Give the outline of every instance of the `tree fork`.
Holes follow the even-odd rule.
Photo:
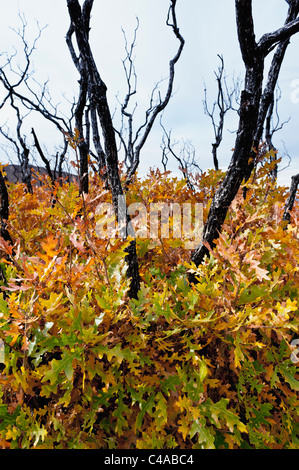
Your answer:
[[[204,227],[202,243],[192,253],[191,260],[198,266],[209,252],[209,247],[213,248],[220,233],[229,208],[237,193],[243,181],[249,178],[252,168],[253,150],[258,148],[259,136],[255,135],[257,129],[261,100],[265,58],[275,46],[283,41],[288,41],[291,36],[299,31],[298,2],[288,2],[290,5],[287,19],[283,27],[271,33],[263,35],[259,42],[255,42],[254,26],[252,12],[252,0],[235,0],[236,18],[239,43],[246,71],[245,76],[245,87],[241,95],[239,126],[233,155],[226,174],[212,201],[211,207]],[[196,282],[196,278],[193,274],[189,277],[191,282]],[[280,57],[281,63],[285,52],[282,48]],[[275,76],[276,81],[278,76],[279,69]]]

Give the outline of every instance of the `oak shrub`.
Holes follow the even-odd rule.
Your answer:
[[[222,233],[210,255],[199,268],[189,263],[190,253],[184,247],[183,240],[165,239],[161,240],[137,239],[142,286],[138,300],[129,300],[124,260],[126,243],[117,238],[108,240],[99,238],[94,231],[97,220],[96,208],[99,202],[110,202],[110,195],[96,175],[91,177],[89,197],[79,196],[77,183],[56,185],[54,205],[53,192],[45,175],[43,185],[34,187],[34,194],[25,194],[23,184],[9,184],[10,208],[9,230],[15,242],[14,250],[1,239],[1,266],[7,280],[1,280],[0,309],[0,337],[5,346],[5,359],[0,376],[0,444],[2,448],[107,448],[181,449],[298,448],[299,443],[297,415],[299,382],[295,362],[291,360],[292,341],[298,337],[299,257],[298,229],[299,211],[296,203],[288,227],[281,223],[287,188],[273,186],[268,176],[271,166],[266,159],[250,181],[246,200],[239,194],[229,211]],[[223,174],[211,170],[194,178],[195,191],[191,192],[180,179],[151,170],[147,178],[138,179],[127,195],[127,202],[200,202],[204,204],[204,220],[213,194]],[[198,275],[199,283],[191,286],[187,280],[190,269]]]

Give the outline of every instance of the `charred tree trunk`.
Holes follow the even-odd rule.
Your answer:
[[[3,239],[7,242],[13,243],[9,233],[7,229],[7,223],[9,216],[9,199],[6,185],[1,168],[0,171],[0,196],[1,200],[0,207],[0,234]]]
[[[89,88],[89,83],[88,68],[86,62],[81,55],[78,58],[72,43],[72,37],[75,32],[75,23],[71,19],[71,23],[66,39],[71,55],[73,61],[80,75],[79,84],[79,96],[75,111],[75,125],[78,132],[78,145],[80,161],[79,177],[80,181],[80,192],[88,193],[89,186],[88,173],[88,160],[89,146],[85,137],[83,127],[84,129],[83,118],[85,109],[87,104]],[[77,16],[79,12],[79,19],[81,16],[81,26],[83,29],[80,35],[85,36],[85,40],[88,44],[89,36],[89,30],[90,14],[92,2],[84,2],[84,9],[81,13],[81,8],[78,2],[68,2],[68,7],[73,11],[79,10],[76,14]],[[91,3],[90,9],[86,8],[87,3]],[[75,4],[70,7],[71,3]]]
[[[7,242],[13,244],[12,240],[7,228],[7,223],[9,216],[9,199],[6,185],[1,168],[0,170],[0,196],[1,200],[0,207],[0,236]],[[0,265],[0,279],[5,285],[7,281],[5,273],[2,267]],[[4,300],[7,296],[7,292],[0,287],[0,291],[2,292]]]
[[[283,221],[289,223],[290,221],[290,213],[292,210],[296,197],[296,195],[299,183],[299,174],[296,175],[291,178],[291,182],[290,193],[285,205],[283,217]]]
[[[265,102],[261,99],[265,56],[279,43],[288,41],[291,35],[299,31],[299,19],[294,19],[286,23],[283,27],[273,33],[265,34],[257,44],[255,39],[251,0],[235,0],[238,37],[243,60],[246,69],[245,78],[245,87],[241,94],[239,126],[233,154],[228,170],[222,183],[214,196],[204,229],[202,242],[193,252],[191,258],[196,265],[200,264],[209,252],[208,246],[214,247],[229,208],[239,189],[243,180],[249,178],[253,165],[252,161],[254,153],[258,147],[261,127],[261,115],[260,106]],[[297,18],[298,10],[297,2],[291,2],[288,18],[291,10],[295,9],[294,14]],[[191,275],[191,281],[195,282],[195,278]]]
[[[80,171],[79,175],[80,183],[80,191],[87,194],[89,190],[88,165],[89,146],[85,137],[83,128],[84,126],[83,122],[84,110],[86,105],[87,99],[87,91],[88,87],[87,80],[83,73],[80,80],[80,93],[78,102],[75,113],[76,128],[77,128],[79,135],[79,140],[78,145],[80,161]]]
[[[44,163],[48,174],[51,180],[52,185],[54,185],[55,179],[54,175],[50,167],[50,165],[49,161],[45,156],[43,152],[38,139],[35,131],[33,127],[31,130],[31,132],[33,136],[35,148],[36,148],[41,158]]]
[[[82,77],[83,75],[87,83],[87,89],[90,105],[96,111],[102,131],[104,142],[105,164],[114,207],[115,213],[119,215],[119,200],[123,195],[123,190],[119,174],[117,148],[114,129],[106,94],[107,88],[100,75],[94,60],[89,41],[89,31],[90,15],[93,4],[93,0],[85,0],[82,10],[78,0],[67,0],[67,3],[71,24],[67,37],[68,46],[74,62]],[[137,298],[140,282],[135,240],[133,240],[127,249],[128,253],[126,259],[128,266],[127,275],[130,279],[130,288],[129,293],[130,297]],[[79,57],[77,57],[71,42],[74,33],[79,51]],[[125,218],[127,227],[129,226],[130,218],[126,210]]]
[[[22,153],[22,161],[21,165],[22,175],[22,182],[26,185],[27,189],[27,191],[31,194],[33,194],[33,189],[31,179],[31,169],[29,163],[29,149],[25,147]]]

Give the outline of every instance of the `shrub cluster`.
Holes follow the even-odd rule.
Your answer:
[[[299,381],[292,341],[298,337],[299,257],[299,210],[296,202],[289,225],[281,223],[287,188],[273,186],[268,177],[269,165],[264,164],[249,185],[245,201],[241,191],[229,211],[222,233],[210,255],[200,267],[190,264],[190,253],[184,247],[184,239],[137,239],[142,285],[138,300],[129,300],[124,251],[128,242],[117,238],[106,240],[97,236],[95,228],[100,216],[95,212],[99,202],[110,202],[110,195],[96,175],[91,178],[89,196],[79,196],[77,183],[57,185],[53,204],[53,190],[44,176],[44,185],[34,188],[34,194],[26,194],[22,184],[9,184],[10,210],[9,231],[15,243],[14,248],[0,240],[2,278],[0,300],[0,336],[5,352],[0,379],[0,448],[79,448],[130,449],[298,448],[299,439],[297,418]],[[138,179],[128,194],[128,202],[202,202],[205,219],[213,193],[222,176],[220,172],[210,171],[194,178],[195,191],[190,191],[183,181],[153,170],[145,179]],[[189,285],[188,275],[190,271],[196,274],[199,283]]]

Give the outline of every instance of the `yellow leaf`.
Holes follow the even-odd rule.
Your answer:
[[[19,434],[19,431],[14,425],[13,428],[8,430],[5,435],[6,439],[12,439],[14,440],[18,438]]]

